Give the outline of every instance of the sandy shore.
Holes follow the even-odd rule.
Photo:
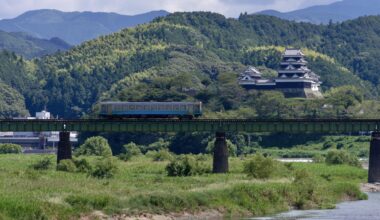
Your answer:
[[[163,215],[161,215],[155,214],[157,215],[149,214],[144,214],[132,216],[124,215],[107,216],[107,215],[99,211],[94,211],[91,215],[82,217],[81,220],[89,220],[93,219],[110,220],[216,220],[223,219],[224,215],[220,212],[216,210],[208,210],[210,211],[205,211],[194,213],[189,213],[185,212],[181,213],[171,213]]]
[[[380,183],[370,184],[372,183],[365,183],[361,184],[361,191],[366,192],[380,192]]]

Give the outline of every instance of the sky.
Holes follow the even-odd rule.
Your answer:
[[[315,5],[328,4],[340,0],[0,0],[0,19],[9,18],[13,18],[21,14],[26,11],[38,9],[55,9],[63,11],[86,11],[109,12],[114,12],[127,15],[132,15],[146,12],[154,10],[165,10],[170,12],[183,11],[211,11],[221,13],[228,17],[238,17],[241,12],[253,13],[259,11],[270,9],[281,11],[290,11]]]

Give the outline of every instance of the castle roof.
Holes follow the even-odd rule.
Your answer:
[[[288,48],[287,48],[284,53],[283,56],[304,56],[304,55],[301,50],[302,49]]]
[[[255,67],[250,66],[240,75],[247,76],[248,76],[256,78],[261,78],[262,75],[260,71],[255,68]]]

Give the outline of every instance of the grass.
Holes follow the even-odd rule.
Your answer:
[[[270,155],[275,157],[288,158],[311,158],[315,155],[323,154],[324,156],[329,150],[340,149],[345,150],[351,154],[361,158],[368,158],[369,156],[370,137],[366,136],[325,136],[318,140],[314,141],[310,141],[302,145],[296,145],[291,148],[280,148],[274,147],[257,149],[257,151],[263,154]]]
[[[362,199],[366,198],[359,190],[359,182],[366,182],[366,171],[359,168],[344,166],[329,166],[322,164],[292,164],[279,176],[266,180],[252,179],[243,173],[243,160],[239,158],[230,158],[231,173],[219,175],[214,174],[186,177],[167,177],[165,167],[168,162],[154,162],[149,158],[142,156],[132,158],[129,162],[118,161],[119,171],[114,178],[101,180],[82,173],[72,173],[56,171],[53,167],[48,170],[38,171],[31,169],[30,165],[46,157],[38,155],[0,155],[0,219],[71,219],[90,215],[93,211],[98,210],[110,215],[125,214],[131,215],[145,213],[159,214],[185,211],[194,212],[213,209],[221,210],[227,215],[261,215],[274,213],[287,210],[291,207],[306,208],[333,208],[334,204],[346,198],[355,199]],[[310,174],[310,181],[316,183],[311,194],[309,189],[303,189],[303,184],[296,185],[293,174],[294,170],[304,170]],[[50,156],[53,161],[56,157]],[[211,156],[208,161],[211,165]]]

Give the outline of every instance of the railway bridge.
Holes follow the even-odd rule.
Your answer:
[[[0,131],[32,131],[36,132],[47,131],[59,131],[60,139],[58,145],[57,162],[64,159],[71,159],[72,155],[72,151],[70,141],[70,131],[83,132],[144,132],[148,133],[161,132],[173,133],[178,132],[212,132],[216,134],[213,161],[213,173],[223,173],[228,172],[228,151],[226,141],[226,133],[229,132],[265,133],[263,132],[278,133],[297,133],[301,135],[306,133],[327,134],[345,134],[361,132],[372,132],[372,137],[370,145],[369,172],[368,182],[380,182],[380,119],[277,119],[271,120],[233,119],[206,119],[186,120],[164,119],[136,119],[116,120],[94,119],[85,119],[81,120],[0,120]]]

